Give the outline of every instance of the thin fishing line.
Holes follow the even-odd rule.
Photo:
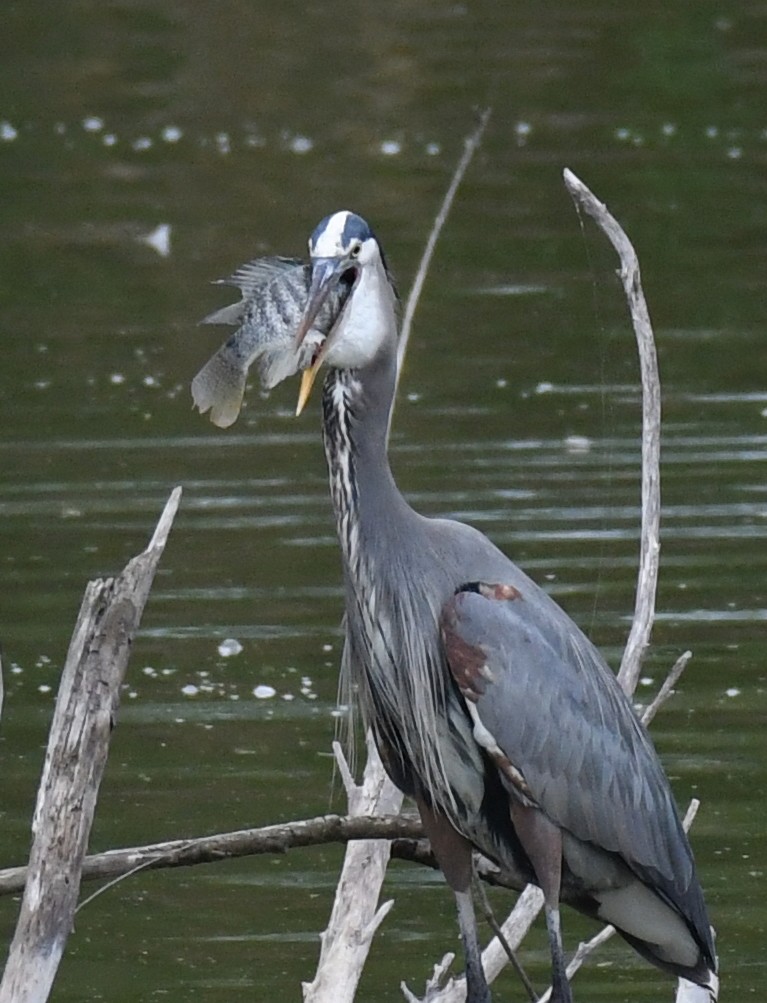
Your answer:
[[[581,206],[576,201],[575,206],[581,232],[582,243],[591,279],[592,309],[595,321],[595,328],[600,336],[598,344],[599,348],[598,362],[600,391],[599,395],[601,427],[604,433],[614,416],[613,402],[606,390],[607,381],[606,376],[606,328],[599,294],[599,284],[596,266],[591,251],[584,222],[584,218]],[[602,531],[598,546],[597,561],[589,628],[586,632],[590,637],[595,626],[603,582],[603,570],[605,566],[606,542]],[[603,470],[607,486],[611,487],[614,480],[614,447],[612,443],[607,443]],[[606,515],[603,510],[600,520],[600,528],[603,532],[607,523]]]

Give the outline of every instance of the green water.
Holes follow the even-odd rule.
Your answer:
[[[476,524],[543,582],[616,663],[632,609],[637,541],[639,403],[635,352],[610,249],[565,195],[560,170],[569,165],[611,206],[636,242],[656,331],[664,386],[664,520],[659,612],[642,700],[684,648],[695,653],[686,675],[652,730],[680,802],[703,799],[692,839],[719,940],[725,1001],[760,998],[764,990],[767,584],[767,359],[765,282],[767,207],[767,12],[753,0],[737,4],[408,4],[80,3],[55,7],[38,1],[8,7],[0,48],[0,421],[0,630],[7,693],[0,737],[0,865],[22,863],[57,680],[86,579],[115,572],[144,545],[173,485],[185,494],[134,650],[92,838],[93,849],[257,825],[344,808],[332,784],[331,758],[342,599],[315,402],[298,422],[293,417],[294,385],[262,398],[254,387],[238,425],[221,433],[190,409],[189,381],[225,332],[195,324],[227,297],[208,283],[258,253],[302,253],[308,233],[329,210],[352,207],[373,222],[404,292],[477,106],[494,105],[493,121],[450,219],[421,302],[391,442],[401,487],[423,512],[454,515]],[[312,978],[341,852],[326,849],[133,877],[80,912],[52,998],[61,1001],[300,999],[299,981]],[[398,1000],[401,978],[417,990],[445,950],[457,948],[451,897],[434,877],[394,865],[384,893],[397,901],[376,942],[359,999]],[[669,997],[670,984],[615,941],[577,976],[577,999],[643,1003]],[[540,987],[548,974],[545,936],[538,930],[522,957]],[[0,939],[10,939],[18,902],[1,900]],[[161,224],[171,228],[167,257],[143,241]],[[570,948],[591,929],[568,912],[565,933]],[[498,983],[498,1000],[522,998],[511,974]],[[227,637],[243,645],[232,658],[217,653]]]

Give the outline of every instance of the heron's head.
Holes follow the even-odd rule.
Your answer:
[[[314,230],[308,243],[311,265],[311,282],[306,307],[296,335],[296,347],[300,346],[329,295],[342,283],[351,288],[348,305],[366,272],[375,272],[385,276],[386,270],[379,244],[366,220],[345,209],[326,217]],[[339,320],[319,347],[310,366],[303,375],[297,410],[299,414],[308,398],[317,371],[323,362],[338,368],[357,368],[369,362],[379,347],[380,337],[376,314],[377,302],[366,303],[369,323],[344,324]]]

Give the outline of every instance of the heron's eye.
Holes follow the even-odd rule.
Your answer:
[[[355,258],[359,255],[361,248],[361,242],[355,242],[350,249],[350,257]]]

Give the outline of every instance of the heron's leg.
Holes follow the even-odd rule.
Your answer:
[[[454,891],[460,931],[464,949],[467,1003],[491,1003],[491,996],[482,965],[476,920],[471,892],[471,882],[473,870],[471,843],[455,829],[443,813],[435,811],[420,798],[416,797],[424,829],[430,841],[434,853],[448,883]]]
[[[544,907],[552,964],[552,986],[551,1003],[573,1003],[572,993],[567,977],[561,930],[559,903],[562,863],[562,838],[560,829],[550,821],[536,808],[511,800],[511,815],[514,826],[521,843],[529,858],[544,896]]]

